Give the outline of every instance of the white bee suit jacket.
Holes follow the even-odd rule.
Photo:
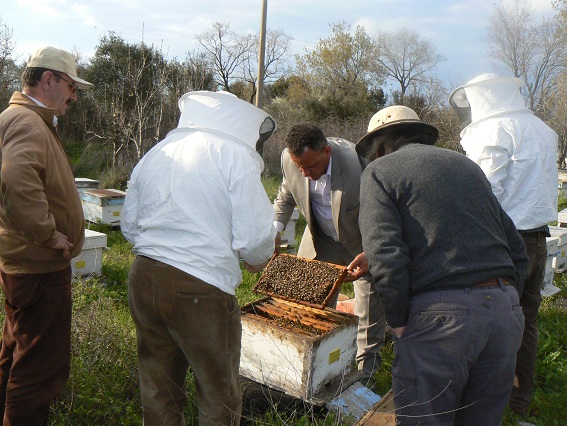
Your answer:
[[[472,121],[461,133],[461,144],[468,157],[475,161],[484,171],[492,186],[493,191],[504,209],[519,230],[532,230],[557,220],[558,179],[557,174],[557,134],[526,107],[521,96],[517,79],[500,78],[495,80],[481,81],[463,86],[471,109]]]
[[[225,92],[190,92],[179,100],[181,115],[179,126],[145,155],[133,171],[122,212],[121,228],[126,239],[134,244],[134,252],[169,264],[233,295],[242,278],[239,258],[251,265],[258,265],[270,258],[274,251],[275,231],[272,224],[274,216],[273,209],[259,178],[264,164],[255,148],[260,136],[260,129],[270,128],[269,135],[275,128],[275,123],[267,113]]]

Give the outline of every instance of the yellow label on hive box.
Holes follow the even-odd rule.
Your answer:
[[[86,261],[84,260],[78,260],[80,261],[76,261],[75,266],[77,269],[81,269],[86,267]]]
[[[340,348],[329,353],[329,357],[328,364],[331,364],[335,362],[339,361],[340,357]]]
[[[114,211],[113,214],[113,216],[117,217],[115,216],[120,216],[120,212],[118,211]]]

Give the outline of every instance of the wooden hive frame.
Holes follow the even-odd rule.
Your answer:
[[[299,303],[303,305],[319,309],[327,307],[338,291],[348,272],[345,266],[305,258],[289,254],[274,254],[274,255],[253,288],[255,292],[281,299]],[[282,276],[275,274],[273,270],[279,267],[280,259],[292,260],[294,265],[303,268],[311,268],[313,264],[322,267],[336,269],[335,280],[323,299],[320,303],[314,303],[302,299],[301,294],[286,295],[274,290],[276,286],[273,280],[274,278],[289,279],[289,276]],[[313,288],[318,284],[307,282],[302,282],[303,289],[308,291],[315,290],[321,290]],[[298,283],[294,283],[296,289],[300,288]]]

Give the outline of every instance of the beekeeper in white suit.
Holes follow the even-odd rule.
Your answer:
[[[519,78],[502,77],[492,74],[483,74],[454,90],[448,100],[463,122],[468,125],[461,132],[461,144],[467,155],[481,167],[490,181],[494,193],[524,239],[529,257],[528,274],[520,300],[525,317],[525,325],[522,343],[517,355],[516,378],[509,404],[512,411],[525,416],[532,398],[538,340],[537,315],[541,300],[540,292],[543,285],[546,261],[546,238],[549,234],[548,223],[557,220],[558,192],[557,147],[557,134],[526,107],[520,91],[523,82]]]
[[[238,425],[240,421],[241,397],[238,377],[241,343],[241,317],[235,290],[242,280],[240,258],[253,273],[263,268],[274,252],[275,230],[272,224],[275,213],[260,180],[264,162],[257,151],[275,129],[276,124],[268,114],[229,93],[200,91],[186,94],[179,100],[181,115],[178,127],[146,154],[133,171],[122,212],[121,229],[136,255],[129,276],[129,304],[137,335],[139,373],[144,426],[165,425],[184,426],[183,409],[186,397],[184,381],[189,366],[195,378],[199,411],[199,425]]]

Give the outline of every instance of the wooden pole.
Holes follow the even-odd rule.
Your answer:
[[[259,54],[258,59],[258,71],[257,82],[256,105],[258,108],[262,108],[263,102],[264,80],[265,68],[264,64],[265,58],[265,49],[266,29],[267,7],[267,0],[263,0],[261,25],[260,34]]]

